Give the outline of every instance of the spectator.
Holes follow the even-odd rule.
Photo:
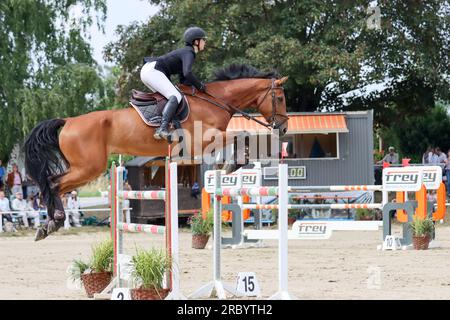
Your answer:
[[[445,171],[447,195],[448,196],[450,197],[450,149],[449,149],[447,154],[448,156],[446,160],[444,169]]]
[[[431,155],[429,157],[429,164],[435,165],[439,164],[439,157],[437,153],[437,149],[439,148],[433,148],[432,151]]]
[[[392,146],[391,145],[388,149],[389,153],[381,160],[376,163],[381,164],[384,162],[388,162],[390,164],[398,164],[399,162],[399,157],[398,153],[395,153],[395,148]]]
[[[0,190],[0,213],[7,212],[11,211],[9,201],[5,196],[5,195],[4,191]],[[10,214],[2,214],[1,217],[1,218],[5,218],[7,221],[12,222],[12,218]]]
[[[437,164],[439,164],[440,165],[445,163],[447,159],[447,156],[441,151],[439,147],[437,147],[436,150],[437,160]]]
[[[72,220],[74,224],[75,227],[81,227],[80,221],[80,217],[81,215],[79,209],[80,209],[80,205],[78,200],[77,193],[76,191],[72,191],[69,198],[68,197],[67,206],[69,210],[68,214],[72,216]]]
[[[4,168],[1,158],[0,160],[0,190],[4,190],[4,184],[3,180],[6,173],[6,171],[5,166]]]
[[[34,211],[32,207],[30,208],[28,205],[27,201],[23,199],[23,193],[21,192],[16,192],[16,197],[12,202],[12,208],[14,211],[18,211],[18,216],[22,217],[24,224],[24,225],[27,229],[29,227],[28,218],[29,217],[34,219],[34,228],[38,228],[40,224],[39,216],[39,212]]]
[[[17,164],[13,164],[12,167],[12,172],[9,173],[7,177],[7,182],[8,186],[10,189],[12,194],[15,194],[19,192],[23,195],[22,190],[22,176],[18,169],[18,168]]]
[[[37,195],[39,192],[39,188],[34,182],[27,174],[25,178],[26,183],[26,187],[24,188],[26,192],[27,195]],[[25,196],[25,193],[24,194]]]
[[[68,200],[70,196],[70,193],[68,192],[66,193],[61,196],[59,197],[61,197],[61,201],[63,205],[63,208],[68,208]]]
[[[200,189],[199,185],[197,181],[195,181],[191,189],[191,197],[193,198],[198,199],[198,195],[200,195]]]
[[[423,153],[422,160],[422,164],[428,164],[430,163],[432,158],[431,158],[433,154],[433,148],[430,146],[429,146],[424,154]]]
[[[122,159],[121,163],[121,167],[123,167],[123,181],[125,182],[129,181],[126,179],[128,179],[127,175],[128,171],[124,165],[124,161]]]
[[[28,213],[28,217],[33,217],[35,220],[35,228],[36,226],[36,220],[37,222],[38,220],[39,224],[37,224],[38,227],[40,223],[40,213],[39,215],[40,210],[39,206],[37,204],[36,200],[36,196],[33,195],[35,194],[30,194],[27,198],[27,205],[29,210],[31,210]]]

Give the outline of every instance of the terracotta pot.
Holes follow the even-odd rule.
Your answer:
[[[413,246],[415,250],[427,250],[429,245],[430,239],[431,239],[430,235],[426,235],[424,236],[413,236]]]
[[[157,290],[153,288],[139,288],[130,290],[132,300],[164,300],[170,292],[170,289],[159,289]]]
[[[210,235],[206,234],[193,234],[192,237],[192,248],[197,249],[204,249],[209,239]]]
[[[95,293],[100,293],[107,287],[110,282],[112,278],[112,273],[110,272],[98,272],[96,273],[82,274],[81,277],[82,282],[88,297],[92,299]]]
[[[361,221],[369,221],[373,220],[373,217],[371,216],[362,216],[358,219]]]

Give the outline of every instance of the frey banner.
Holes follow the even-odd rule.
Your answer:
[[[390,167],[383,169],[383,190],[388,191],[416,191],[420,190],[423,182],[423,167],[410,167]]]
[[[221,183],[221,187],[234,188],[247,187],[245,188],[254,187],[259,187],[261,184],[261,174],[260,170],[256,169],[244,169],[232,173],[225,176],[225,171],[222,170]],[[204,185],[206,192],[210,193],[214,193],[215,177],[214,170],[209,170],[205,172],[205,176]]]
[[[442,181],[442,168],[439,166],[424,166],[422,167],[423,171],[423,183],[426,189],[429,190],[438,190]]]

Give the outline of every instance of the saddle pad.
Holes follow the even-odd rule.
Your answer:
[[[137,103],[134,101],[130,101],[130,105],[134,108],[141,118],[146,125],[153,127],[159,127],[161,123],[162,119],[162,108],[158,108],[158,104],[153,104],[141,105],[141,103]],[[176,113],[172,120],[171,126],[178,127],[174,123],[180,124],[186,121],[190,113],[190,109],[188,101],[184,95],[182,102],[178,108],[179,109]]]

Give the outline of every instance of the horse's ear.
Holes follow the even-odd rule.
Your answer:
[[[275,81],[275,83],[277,86],[281,86],[282,85],[288,80],[288,76],[284,76],[286,77],[282,77],[282,78]]]

